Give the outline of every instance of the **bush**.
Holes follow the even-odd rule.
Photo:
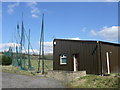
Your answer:
[[[7,58],[4,54],[2,57],[2,65],[10,65],[11,64],[11,60],[9,56]]]

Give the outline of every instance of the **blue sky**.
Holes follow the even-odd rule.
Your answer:
[[[23,11],[23,16],[24,26],[27,33],[30,27],[31,31],[31,43],[33,47],[36,51],[36,53],[39,48],[39,45],[40,33],[42,21],[42,15],[43,11],[45,15],[44,21],[45,39],[45,47],[46,53],[51,53],[52,51],[52,42],[53,38],[57,38],[61,39],[61,38],[86,40],[99,40],[118,43],[117,42],[118,22],[118,3],[116,2],[74,2],[76,3],[70,2],[61,2],[57,3],[49,2],[44,3],[42,2],[18,2],[20,3],[12,2],[3,2],[2,5],[2,43],[6,45],[5,43],[11,43],[12,40],[15,44],[16,43],[14,37],[13,39],[13,35],[15,35],[16,26],[19,21],[20,29],[21,32],[22,14]],[[26,42],[26,48],[27,46],[27,40]]]

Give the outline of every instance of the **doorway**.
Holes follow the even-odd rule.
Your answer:
[[[73,54],[73,64],[74,72],[78,71],[78,54]]]

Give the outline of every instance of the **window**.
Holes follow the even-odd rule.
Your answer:
[[[60,55],[60,64],[67,64],[67,57],[64,53],[63,55]]]

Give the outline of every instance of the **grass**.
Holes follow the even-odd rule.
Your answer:
[[[93,75],[89,75],[81,77],[76,80],[70,81],[72,82],[67,83],[68,87],[73,88],[118,88],[120,84],[120,75],[118,74],[114,74],[116,75],[107,76]]]
[[[32,72],[31,70],[21,70],[19,66],[18,68],[16,65],[16,67],[11,65],[7,66],[3,66],[1,65],[0,67],[2,68],[2,72],[8,72],[12,73],[21,74],[32,76],[41,74],[40,72],[39,74],[37,73],[38,69],[38,60],[31,60],[31,63],[33,68]],[[53,60],[44,60],[44,71],[46,75],[48,71],[48,70],[52,70],[53,68]],[[25,60],[26,66],[25,68],[28,69],[28,60]],[[42,61],[40,61],[40,71],[42,68]]]

